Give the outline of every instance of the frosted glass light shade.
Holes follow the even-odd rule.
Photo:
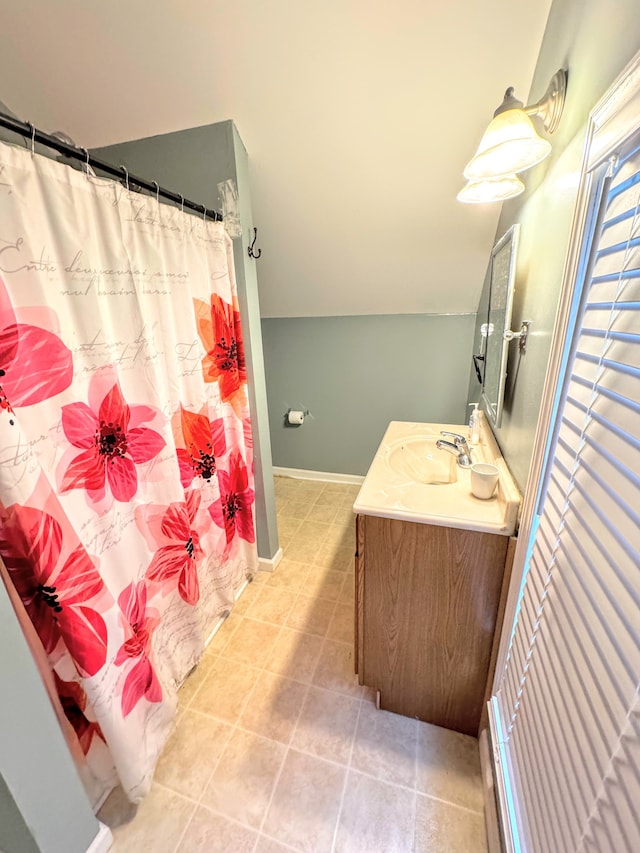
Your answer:
[[[492,120],[484,134],[476,153],[464,170],[464,177],[473,181],[511,175],[525,170],[542,161],[551,151],[551,143],[539,137],[529,116],[521,109],[511,109],[500,113]]]
[[[475,181],[471,181],[457,194],[457,200],[464,203],[488,203],[506,200],[517,196],[523,192],[525,187],[516,175],[508,175],[498,178]]]

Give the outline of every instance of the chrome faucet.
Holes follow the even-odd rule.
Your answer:
[[[459,434],[447,431],[441,431],[441,435],[452,438],[453,442],[440,439],[435,442],[438,449],[444,449],[457,455],[457,460],[459,467],[468,468],[472,465],[471,452],[465,437]]]

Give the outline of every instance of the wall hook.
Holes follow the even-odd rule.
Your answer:
[[[260,258],[262,253],[261,249],[254,249],[255,244],[257,239],[257,228],[253,228],[254,235],[253,240],[251,244],[248,248],[248,256],[252,258],[256,259]]]

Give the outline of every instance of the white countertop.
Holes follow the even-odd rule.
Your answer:
[[[479,444],[471,447],[473,462],[488,462],[496,465],[500,471],[497,491],[491,499],[483,500],[472,496],[470,484],[470,471],[457,465],[456,457],[447,451],[436,449],[434,445],[443,429],[468,436],[468,426],[394,421],[390,423],[369,469],[353,507],[355,513],[512,536],[515,530],[521,498],[519,491],[503,459],[491,430],[482,415]],[[455,479],[450,483],[426,483],[411,475],[411,465],[392,466],[389,460],[393,452],[398,459],[398,450],[407,446],[408,441],[410,447],[434,449],[428,456],[434,464],[435,480]]]

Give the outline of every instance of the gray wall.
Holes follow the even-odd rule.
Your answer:
[[[263,319],[262,323],[273,458],[275,466],[348,474],[365,474],[388,423],[393,420],[457,423],[466,423],[466,402],[469,364],[475,314],[462,315],[373,315],[344,317]],[[300,427],[284,426],[284,416],[289,408],[309,410],[311,414]]]
[[[4,585],[0,578],[0,683],[1,687],[0,712],[0,850],[4,853],[30,853],[35,849],[44,853],[84,853],[97,835],[99,827],[77,773],[59,724]]]
[[[0,852],[5,853],[38,853],[38,849],[32,836],[2,776],[0,776]]]
[[[566,104],[559,127],[550,138],[553,150],[549,158],[522,176],[527,188],[523,195],[503,205],[496,236],[500,237],[515,222],[521,223],[520,240],[512,328],[519,329],[522,319],[532,322],[527,354],[519,357],[517,343],[511,343],[503,420],[497,437],[505,458],[521,489],[525,489],[553,331],[576,197],[589,112],[640,47],[640,5],[636,0],[556,0],[552,6],[528,101],[533,102],[543,94],[553,73],[560,67],[568,69],[569,78]],[[475,352],[479,347],[479,325],[486,320],[488,285],[487,280],[480,300],[475,333]],[[469,387],[469,399],[476,399],[478,386],[472,375]]]

